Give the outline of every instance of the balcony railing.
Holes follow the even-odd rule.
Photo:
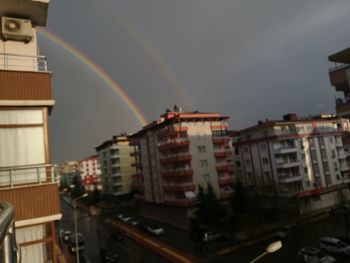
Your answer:
[[[47,68],[47,60],[45,56],[31,56],[27,55],[11,54],[0,53],[0,69],[10,70],[27,71],[37,71],[44,72],[48,71]]]
[[[173,155],[173,156],[160,159],[160,163],[163,164],[178,162],[187,162],[191,161],[191,156],[192,158],[191,154],[183,154],[179,155]]]
[[[34,165],[20,166],[6,167],[0,168],[0,187],[14,187],[20,185],[31,184],[35,184],[54,183],[55,179],[54,172],[52,164],[43,164],[39,165]]]
[[[179,192],[190,191],[194,191],[195,189],[195,185],[192,183],[183,183],[181,184],[169,184],[163,185],[163,190],[167,192]]]
[[[14,208],[10,203],[2,202],[0,205],[0,248],[1,248],[0,252],[0,256],[1,262],[11,262],[15,263],[20,262],[19,251],[16,243],[14,227]]]
[[[161,174],[162,176],[167,177],[183,177],[192,176],[193,174],[193,170],[191,169],[177,169],[179,170],[162,171]]]

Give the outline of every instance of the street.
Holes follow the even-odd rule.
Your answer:
[[[142,246],[125,237],[125,239],[121,241],[116,241],[111,238],[111,229],[97,220],[97,217],[90,217],[88,214],[77,208],[77,215],[78,231],[83,234],[85,241],[85,248],[84,253],[91,263],[97,263],[101,262],[99,252],[100,247],[104,247],[114,249],[118,254],[119,262],[134,263],[142,262],[149,263],[157,262],[158,263],[168,262],[162,257]],[[73,209],[61,200],[61,209],[63,216],[59,223],[59,229],[68,229],[72,231],[74,230]]]

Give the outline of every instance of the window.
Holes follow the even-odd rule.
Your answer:
[[[266,144],[261,144],[260,147],[261,151],[266,151]]]
[[[199,163],[200,161],[200,166],[203,167],[208,167],[208,161],[206,160],[200,160]]]
[[[270,179],[270,172],[266,171],[267,172],[264,172],[265,177],[268,179]]]
[[[202,145],[201,145],[196,148],[198,148],[198,152],[201,153],[207,152],[206,151],[206,146]]]
[[[328,162],[323,162],[323,164],[325,172],[329,172],[329,167]]]
[[[308,172],[308,168],[306,167],[304,167],[304,173],[307,174]]]
[[[341,175],[337,174],[336,177],[336,178],[339,182],[340,179],[340,176]]]
[[[329,142],[332,143],[333,143],[333,137],[329,137]]]
[[[245,163],[247,167],[251,166],[251,161],[249,160],[245,160]]]
[[[249,152],[249,149],[246,145],[244,148],[244,152],[247,153]]]
[[[332,151],[332,158],[335,158],[336,157],[336,153],[334,149]]]
[[[264,164],[266,164],[264,165],[269,164],[269,162],[268,158],[262,158],[263,165]]]

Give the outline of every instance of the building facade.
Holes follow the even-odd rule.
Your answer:
[[[101,168],[100,167],[99,157],[98,155],[94,155],[79,161],[79,165],[80,175],[82,179],[86,191],[94,191],[95,189],[102,190]]]
[[[240,180],[248,187],[259,193],[283,196],[301,196],[324,192],[335,187],[349,182],[349,165],[347,159],[349,155],[343,148],[342,136],[349,131],[349,120],[329,115],[322,115],[314,118],[300,119],[294,114],[284,115],[284,120],[268,121],[261,121],[255,126],[239,131],[239,139],[234,144],[235,150],[234,155],[241,172],[239,176]]]
[[[227,117],[217,113],[185,112],[174,109],[163,114],[160,119],[151,123],[138,132],[131,136],[132,144],[135,148],[134,152],[136,172],[134,179],[135,186],[138,190],[137,199],[143,202],[142,212],[145,216],[186,227],[195,209],[198,187],[202,186],[205,190],[209,183],[213,188],[218,199],[228,199],[232,194],[232,187],[233,183],[231,150],[229,142]]]
[[[128,137],[124,134],[121,135],[115,136],[114,135],[112,139],[105,142],[95,148],[96,152],[98,156],[101,168],[102,185],[103,193],[109,195],[113,195],[115,196],[128,194],[132,189],[132,176],[135,172],[135,168],[131,166],[133,159],[130,155],[134,148],[130,146]]]
[[[47,68],[46,58],[39,53],[36,31],[37,27],[45,26],[49,1],[35,1],[25,0],[17,1],[3,0],[0,5],[1,28],[0,51],[0,176],[0,200],[12,203],[15,208],[15,221],[17,242],[19,243],[22,255],[22,262],[26,263],[31,262],[41,263],[48,262],[57,262],[56,247],[55,222],[61,218],[58,189],[51,162],[48,118],[55,102],[53,98],[51,83],[52,74]]]

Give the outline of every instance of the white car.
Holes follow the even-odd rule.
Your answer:
[[[336,259],[330,256],[325,254],[324,252],[320,251],[320,249],[311,247],[305,247],[307,248],[302,248],[298,253],[298,259],[300,262],[311,263],[335,263],[336,261]]]
[[[145,227],[148,232],[158,236],[161,235],[165,234],[164,233],[164,232],[163,228],[153,225],[146,225]]]
[[[202,239],[204,242],[208,242],[216,240],[220,238],[222,236],[218,233],[212,232],[205,232],[203,235]]]
[[[320,248],[328,253],[333,254],[338,256],[342,256],[346,257],[350,255],[350,246],[339,239],[332,237],[322,237],[320,240]]]

